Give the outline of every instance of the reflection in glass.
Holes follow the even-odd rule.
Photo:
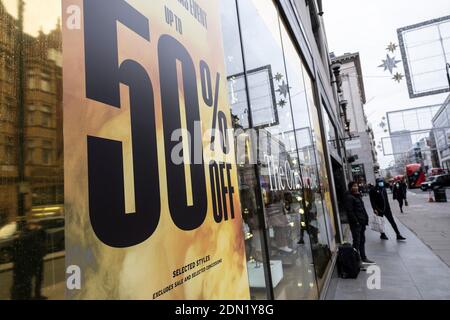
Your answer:
[[[330,152],[332,152],[336,158],[340,157],[339,142],[338,138],[337,130],[326,110],[323,106],[322,108],[322,113],[324,116],[324,126],[325,134]]]
[[[291,91],[295,89],[297,98],[303,96],[305,91],[301,81],[300,87],[293,89],[286,72],[290,67],[285,64],[280,33],[279,15],[272,1],[238,1],[240,14],[245,57],[248,74],[248,91],[251,98],[250,117],[256,121],[255,128],[259,181],[262,191],[265,218],[269,242],[268,246],[272,283],[275,299],[316,299],[318,294],[311,252],[311,243],[317,234],[308,219],[308,209],[305,205],[304,183],[301,172],[297,136],[309,132],[301,129],[307,127],[308,119],[296,131],[293,118],[302,118],[298,112],[293,113],[293,104],[297,103],[292,97]],[[252,77],[253,70],[270,70],[269,77]],[[276,121],[269,116],[260,117],[257,113],[263,110],[268,114],[276,114]],[[302,72],[300,67],[296,72]],[[273,108],[276,112],[270,113]],[[302,105],[306,105],[305,99]]]
[[[64,299],[64,224],[62,108],[62,42],[60,20],[61,5],[59,1],[49,0],[44,8],[37,1],[0,0],[0,46],[2,54],[0,60],[0,265],[0,299],[37,299],[47,298]]]
[[[238,170],[239,190],[243,220],[243,232],[245,239],[245,245],[247,261],[247,270],[249,279],[251,299],[260,300],[269,298],[266,280],[268,269],[263,252],[263,224],[260,220],[260,207],[261,197],[255,168],[252,162],[253,155],[252,146],[253,135],[249,130],[250,122],[245,84],[244,71],[238,26],[237,11],[234,1],[221,0],[221,15],[223,35],[229,90],[229,99],[233,122],[233,126],[236,131],[235,148],[238,152],[237,166]]]
[[[303,177],[303,190],[305,202],[305,214],[311,242],[312,253],[319,289],[321,289],[331,261],[331,250],[334,250],[333,236],[330,234],[333,218],[330,214],[331,201],[329,194],[327,176],[324,162],[322,140],[320,134],[320,125],[318,121],[318,115],[314,103],[311,99],[312,82],[298,54],[285,26],[281,23],[281,29],[289,86],[292,87],[291,94],[292,105],[297,136],[298,151]],[[307,116],[312,114],[316,116]]]

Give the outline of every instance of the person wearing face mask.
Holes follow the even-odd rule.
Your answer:
[[[399,179],[394,183],[393,188],[393,199],[398,201],[401,214],[402,213],[404,213],[403,208],[404,204],[408,205],[407,202],[407,186],[403,179]]]
[[[360,253],[361,261],[365,264],[376,264],[367,258],[365,250],[365,233],[369,220],[369,218],[363,202],[361,194],[360,195],[358,184],[355,182],[351,182],[348,187],[348,190],[345,194],[345,206],[353,240],[353,247]]]
[[[397,236],[397,241],[402,241],[407,240],[401,234],[397,226],[392,213],[390,206],[388,197],[385,186],[385,183],[383,179],[377,179],[376,186],[371,190],[370,194],[370,198],[371,204],[375,214],[381,217],[386,217],[389,222],[394,230]],[[389,240],[386,234],[382,233],[380,238],[383,240]]]

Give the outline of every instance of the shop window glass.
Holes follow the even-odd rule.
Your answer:
[[[5,63],[5,75],[0,81],[0,128],[8,138],[2,147],[2,163],[0,169],[0,266],[2,271],[0,275],[0,300],[13,299],[30,299],[46,297],[50,299],[65,299],[65,258],[64,243],[63,180],[63,172],[62,143],[52,145],[51,141],[62,141],[62,128],[60,123],[49,130],[52,124],[51,114],[45,114],[36,108],[45,104],[61,113],[62,103],[60,95],[52,94],[53,88],[61,88],[62,67],[48,58],[48,49],[61,53],[61,0],[46,0],[44,7],[40,1],[28,0],[0,0],[0,39],[2,39],[2,59]],[[35,70],[41,70],[43,65],[49,72],[44,81]],[[49,139],[50,143],[45,146],[39,145],[42,138]],[[53,164],[43,168],[42,163]],[[39,126],[29,130],[34,124]]]
[[[249,280],[251,298],[259,300],[269,298],[269,293],[266,281],[269,267],[264,254],[264,221],[262,216],[261,195],[256,174],[255,167],[252,163],[252,132],[249,128],[249,118],[244,73],[241,44],[239,34],[237,12],[234,0],[221,0],[221,11],[222,31],[227,71],[228,87],[228,93],[234,128],[236,132],[235,147],[237,151],[237,160],[240,198],[243,217],[243,231],[245,240],[247,263],[247,269]]]
[[[301,169],[301,163],[296,138],[296,128],[293,117],[302,117],[294,107],[297,102],[291,99],[294,91],[297,97],[305,96],[303,81],[290,83],[287,71],[291,68],[293,73],[302,73],[301,65],[285,64],[280,31],[280,19],[276,7],[272,1],[244,1],[238,1],[241,21],[250,103],[248,113],[254,121],[254,127],[257,137],[257,159],[260,184],[263,195],[263,202],[268,238],[268,247],[275,299],[316,299],[318,294],[311,250],[311,230],[308,219]],[[303,116],[304,125],[297,128],[304,128],[309,120]],[[307,109],[305,101],[303,100],[304,113]]]
[[[334,153],[335,156],[338,157],[340,156],[339,147],[339,143],[338,139],[337,130],[330,118],[326,109],[322,105],[322,112],[324,120],[323,123],[324,124],[325,136],[330,152]]]
[[[311,135],[314,147],[314,151],[311,156],[314,157],[315,167],[318,171],[316,172],[319,184],[314,186],[316,202],[318,203],[317,209],[318,208],[319,221],[325,223],[322,227],[322,231],[327,233],[329,244],[329,249],[332,252],[336,250],[336,243],[335,239],[336,235],[336,230],[333,205],[332,205],[330,189],[330,182],[327,174],[324,147],[321,132],[318,110],[315,102],[313,90],[313,84],[308,74],[304,72],[304,76],[307,95],[309,113],[311,125]],[[319,275],[319,282],[322,287],[325,279],[326,272],[320,272]],[[322,268],[328,269],[329,265],[320,264],[321,269]],[[323,205],[319,205],[320,201]]]
[[[313,258],[318,284],[322,288],[331,260],[332,252],[334,248],[330,247],[330,236],[329,231],[333,220],[329,220],[327,213],[327,208],[324,204],[324,198],[331,206],[331,200],[329,196],[329,191],[323,184],[323,180],[327,179],[324,158],[319,158],[319,153],[323,151],[320,134],[320,128],[317,116],[317,110],[312,110],[309,98],[312,82],[289,35],[285,26],[281,23],[281,30],[286,66],[286,70],[289,81],[289,89],[292,106],[296,140],[298,147],[297,151],[299,156],[302,175],[306,222],[311,244]],[[328,191],[328,198],[324,197],[324,190]],[[315,112],[315,117],[308,116],[311,112]]]

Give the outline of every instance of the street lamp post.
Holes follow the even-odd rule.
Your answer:
[[[18,146],[18,155],[17,159],[18,171],[18,216],[22,217],[26,215],[26,203],[25,198],[27,191],[25,172],[25,110],[24,106],[25,102],[25,77],[24,54],[24,0],[18,0],[18,15],[16,35],[15,52],[17,71],[17,86],[16,90],[17,108],[17,114]]]

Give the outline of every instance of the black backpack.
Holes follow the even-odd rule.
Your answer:
[[[356,279],[359,274],[361,266],[361,259],[359,254],[357,250],[353,248],[352,244],[344,244],[339,247],[337,262],[337,268],[339,277],[346,279]]]

